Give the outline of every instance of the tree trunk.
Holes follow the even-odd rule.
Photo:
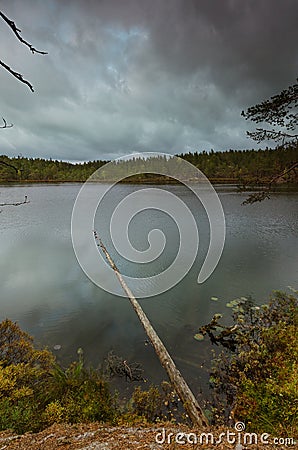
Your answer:
[[[163,343],[152,326],[149,320],[131,291],[127,285],[118,269],[98,235],[94,231],[94,235],[99,247],[102,249],[111,267],[115,273],[122,287],[130,301],[142,324],[148,336],[162,365],[166,371],[172,384],[183,403],[185,409],[193,424],[200,427],[208,425],[208,421],[191,390],[185,381]]]

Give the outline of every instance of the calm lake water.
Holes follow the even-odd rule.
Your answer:
[[[71,215],[74,202],[81,185],[77,184],[0,186],[0,202],[19,201],[27,195],[31,203],[17,207],[3,207],[0,216],[0,319],[7,317],[19,322],[21,327],[33,335],[38,342],[51,348],[62,363],[66,364],[77,357],[76,351],[79,347],[83,348],[86,361],[99,365],[111,349],[126,360],[142,362],[146,378],[155,382],[166,378],[151,346],[146,344],[146,337],[141,325],[127,300],[108,294],[93,284],[82,271],[73,252],[70,230]],[[198,285],[196,280],[208,243],[208,224],[198,200],[184,186],[167,186],[168,190],[177,195],[189,206],[201,227],[199,255],[191,271],[177,286],[158,296],[142,300],[141,304],[196,394],[205,381],[210,355],[210,344],[195,341],[193,337],[199,326],[208,322],[216,312],[223,312],[228,321],[230,310],[224,305],[232,299],[243,296],[251,296],[259,303],[265,303],[272,290],[287,290],[288,284],[297,288],[298,251],[298,222],[297,193],[276,193],[268,201],[248,206],[240,206],[245,196],[235,192],[231,187],[217,186],[225,214],[227,230],[225,248],[220,262],[212,276],[203,285]],[[167,215],[152,211],[139,216],[133,227],[132,237],[139,249],[145,247],[148,232],[153,228],[164,228],[168,240],[164,254],[156,264],[163,266],[172,260],[177,248],[178,231]],[[112,207],[129,193],[145,186],[119,185],[112,192],[106,208]],[[107,215],[101,211],[96,220],[103,237],[107,239],[106,234]],[[130,274],[135,269],[119,261],[120,270]],[[146,274],[146,267],[137,266],[142,275]],[[60,350],[53,350],[56,345],[62,346]],[[210,300],[217,296],[218,301]]]

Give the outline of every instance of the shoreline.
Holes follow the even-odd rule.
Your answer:
[[[210,178],[209,181],[214,186],[220,186],[233,187],[240,192],[247,192],[264,190],[268,187],[268,183],[265,182],[257,184],[253,183],[249,184],[249,182],[245,185],[238,180],[225,178]],[[83,185],[86,181],[78,180],[4,180],[0,181],[0,187],[7,187],[31,185],[50,185],[79,184]],[[184,183],[176,180],[148,179],[146,180],[121,180],[119,184],[142,185],[180,185]],[[271,187],[271,192],[298,192],[298,183],[283,182],[281,183],[277,183]],[[114,183],[114,180],[99,181],[99,184],[109,184]],[[195,184],[195,180],[185,180],[186,182]],[[92,184],[97,184],[95,180]]]

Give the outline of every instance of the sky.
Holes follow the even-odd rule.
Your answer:
[[[17,71],[34,85],[34,93],[0,66],[0,113],[14,128],[0,130],[0,154],[82,161],[98,159],[112,159],[136,152],[156,151],[173,154],[198,151],[258,148],[268,144],[259,145],[246,136],[246,131],[255,128],[241,117],[241,111],[277,93],[295,82],[298,74],[298,26],[298,0],[32,0],[0,0],[0,10],[17,24],[22,31],[22,36],[39,50],[48,51],[47,55],[31,54],[28,48],[20,43],[4,21],[0,19],[0,59]]]

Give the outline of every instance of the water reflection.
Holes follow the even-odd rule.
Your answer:
[[[1,187],[1,198],[13,200],[29,195],[30,204],[19,208],[7,207],[0,215],[0,308],[1,319],[8,317],[19,322],[22,327],[35,336],[37,340],[53,349],[57,346],[55,351],[62,362],[67,363],[75,358],[77,348],[83,347],[86,360],[99,365],[110,349],[128,359],[143,363],[146,377],[155,381],[161,380],[164,374],[151,346],[146,344],[146,336],[127,300],[110,295],[94,286],[79,268],[72,248],[70,234],[70,221],[73,204],[80,185],[56,185]],[[216,270],[204,285],[197,285],[196,278],[208,245],[208,223],[199,205],[183,187],[170,185],[169,189],[182,196],[200,222],[200,251],[197,261],[187,277],[167,293],[140,302],[196,393],[206,373],[198,370],[210,356],[210,346],[196,341],[192,338],[199,326],[209,321],[213,314],[220,311],[229,312],[225,306],[226,302],[238,296],[249,295],[263,302],[273,289],[285,289],[287,285],[297,286],[297,198],[297,194],[276,194],[271,200],[245,207],[240,205],[244,198],[230,190],[221,190],[220,195],[226,217],[227,235],[224,253]],[[168,219],[155,213],[149,217],[139,216],[131,231],[136,244],[141,248],[145,245],[144,237],[152,225],[162,220],[172,238],[172,244],[168,246],[167,258],[160,260],[157,264],[165,264],[173,258],[177,245],[177,231]],[[118,199],[135,189],[132,185],[120,185],[116,194]],[[107,218],[102,216],[100,229]],[[209,299],[214,296],[220,299],[216,302]],[[146,269],[142,265],[140,273]],[[129,272],[131,267],[123,267]]]

